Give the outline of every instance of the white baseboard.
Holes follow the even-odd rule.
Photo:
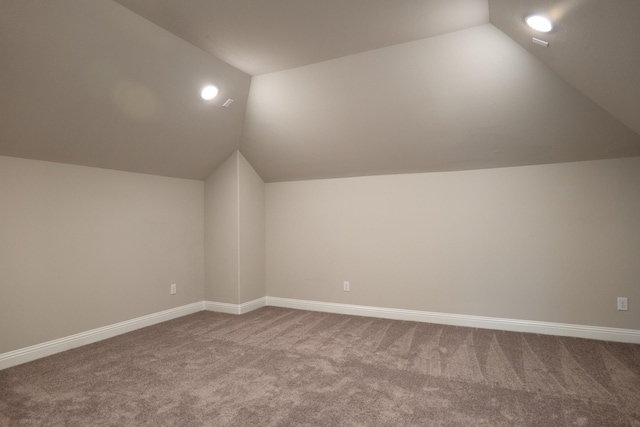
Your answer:
[[[239,314],[243,314],[258,309],[267,305],[266,303],[267,297],[262,297],[239,305],[240,310]]]
[[[219,302],[209,301],[204,301],[204,309],[210,311],[225,313],[230,314],[244,314],[262,307],[266,306],[267,297],[262,297],[257,299],[240,304],[223,303]]]
[[[640,344],[640,330],[625,329],[499,318],[376,307],[324,302],[274,297],[267,296],[240,304],[233,304],[208,301],[203,301],[167,310],[69,336],[24,348],[0,354],[0,370],[48,356],[77,347],[109,338],[135,330],[204,310],[233,314],[243,314],[265,306],[270,306],[342,314],[431,323],[479,328],[574,337],[610,341]]]
[[[271,306],[343,314],[422,322],[487,329],[532,333],[582,338],[640,344],[640,330],[625,329],[557,323],[501,318],[420,311],[344,304],[292,299],[273,297],[266,297],[266,305]]]
[[[81,346],[89,344],[145,327],[204,310],[204,304],[202,301],[140,317],[114,324],[65,337],[5,353],[0,354],[0,370],[48,356]]]

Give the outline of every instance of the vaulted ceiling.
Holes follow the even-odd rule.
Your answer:
[[[379,174],[458,170],[564,162],[640,155],[640,3],[636,0],[341,0],[182,0],[126,0],[91,2],[80,0],[0,0],[0,155],[11,156],[202,180],[238,148],[266,182]],[[538,33],[525,26],[524,18],[534,12],[549,15],[556,25],[550,33]],[[201,86],[215,83],[221,93],[209,103],[198,97]],[[534,36],[550,43],[546,48],[531,42]],[[235,100],[229,107],[221,106],[228,98]]]

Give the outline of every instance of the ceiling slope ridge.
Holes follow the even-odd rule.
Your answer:
[[[596,99],[595,99],[582,87],[577,85],[569,79],[556,67],[541,59],[530,51],[527,47],[517,40],[513,38],[510,34],[506,33],[500,28],[493,24],[489,24],[519,45],[530,54],[543,67],[555,75],[601,109],[614,120],[627,129],[638,136],[638,142],[640,145],[640,131],[633,128],[618,117],[616,116]]]
[[[334,58],[454,31],[489,22],[489,10],[487,0],[423,0],[407,2],[390,2],[386,0],[324,0],[320,2],[301,2],[297,0],[250,0],[239,2],[212,0],[205,2],[176,2],[172,0],[114,0],[125,7],[198,46],[251,75],[259,75],[315,63]]]
[[[128,13],[132,13],[168,35],[178,39],[196,49],[203,54],[213,57],[216,61],[220,61],[236,71],[245,75],[250,78],[250,74],[228,62],[210,51],[197,44],[193,40],[175,33],[146,16],[128,7],[118,0],[110,0]]]
[[[2,2],[0,17],[0,54],[4,60],[0,72],[0,155],[172,177],[202,180],[232,152],[238,149],[251,77],[112,1],[88,2],[81,0],[26,0],[18,2]],[[200,99],[200,90],[207,84],[216,84],[220,90],[218,97],[209,103]],[[230,97],[235,101],[230,108],[223,108],[222,103]]]
[[[436,39],[441,37],[445,37],[451,34],[471,30],[475,28],[487,26],[494,26],[490,23],[484,23],[482,24],[472,25],[468,27],[454,30],[443,33],[417,39],[405,41],[393,44],[364,50],[347,54],[341,56],[324,59],[316,62],[287,68],[280,70],[272,71],[254,75],[252,77],[258,77],[276,73],[283,73],[289,71],[293,71],[308,67],[312,67],[337,60],[352,57],[374,53],[381,50],[398,47],[421,42],[425,40]]]
[[[636,133],[579,91],[511,38],[490,23],[445,35],[352,55],[299,68],[253,77],[242,134],[241,151],[266,182],[274,182],[375,175],[483,169],[623,157],[640,156],[640,138]]]
[[[623,1],[611,2],[603,1],[537,0],[489,0],[490,22],[549,67],[566,81],[636,133],[640,135],[640,83],[637,77],[640,73],[640,56],[637,51],[640,44],[640,1]],[[555,25],[550,33],[538,33],[524,25],[524,17],[533,13],[539,13],[549,16]],[[532,37],[537,37],[549,42],[549,47],[545,48],[532,43]]]

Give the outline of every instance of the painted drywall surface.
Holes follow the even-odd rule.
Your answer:
[[[17,349],[202,300],[204,289],[204,185],[202,181],[179,179],[5,157],[0,157],[0,353]],[[169,295],[172,282],[177,284],[177,295]]]
[[[239,187],[239,283],[239,302],[242,303],[266,296],[265,278],[265,209],[264,182],[243,156],[239,153]]]
[[[205,181],[205,226],[206,230],[205,245],[205,299],[209,301],[237,304],[260,298],[265,296],[265,235],[264,212],[264,183],[244,157],[237,150]]]
[[[257,76],[252,79],[240,149],[265,182],[416,172],[431,172],[478,169],[640,156],[640,137],[561,78],[514,41],[490,24],[444,35],[360,53],[298,68]]]
[[[3,64],[0,68],[0,122],[0,155],[19,157],[185,178],[203,180],[236,149],[242,126],[250,82],[249,76],[112,1],[55,0],[0,1],[0,54]],[[198,94],[204,84],[216,84],[220,90],[219,97],[205,103]],[[229,97],[235,100],[231,109],[220,107]],[[210,143],[215,134],[215,144]]]
[[[211,301],[238,304],[238,295],[239,279],[238,275],[239,263],[238,254],[239,248],[238,233],[239,227],[238,204],[238,154],[237,150],[222,163],[205,181],[205,299]]]
[[[474,315],[601,326],[640,329],[640,158],[621,159],[457,172],[365,177],[266,184],[266,283],[269,296]],[[616,296],[628,296],[630,308],[627,312],[616,311]],[[351,292],[342,292],[343,281],[350,281]]]

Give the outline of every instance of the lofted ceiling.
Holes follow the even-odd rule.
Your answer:
[[[357,0],[182,0],[124,0],[92,2],[81,0],[0,0],[0,155],[20,157],[176,177],[204,179],[235,150],[240,150],[266,182],[395,173],[443,171],[578,161],[640,155],[640,33],[640,3],[636,0]],[[556,24],[551,33],[539,34],[525,26],[523,18],[532,13],[548,14]],[[209,103],[198,98],[201,86],[215,83],[222,93]],[[549,41],[547,49],[531,42],[533,36]],[[230,97],[234,102],[228,109],[221,105]]]
[[[640,41],[640,1],[633,0],[489,0],[490,22],[520,44],[569,83],[598,104],[635,132],[640,134]],[[550,43],[550,48],[540,48],[531,42],[531,31],[521,24],[523,17],[532,13],[544,13],[556,23],[556,27],[549,33],[541,37]]]
[[[238,148],[250,81],[249,76],[185,41],[163,30],[125,8],[111,1],[57,0],[0,0],[0,155],[34,159],[175,177],[203,179]],[[215,82],[221,87],[220,98],[228,97],[236,100],[230,109],[221,108],[218,103],[204,103],[199,96],[201,85]]]
[[[348,55],[464,29],[490,22],[486,0],[406,0],[400,1],[378,0],[214,0],[185,2],[177,2],[173,0],[115,0],[121,4],[169,31],[251,75],[256,75],[298,67]]]

